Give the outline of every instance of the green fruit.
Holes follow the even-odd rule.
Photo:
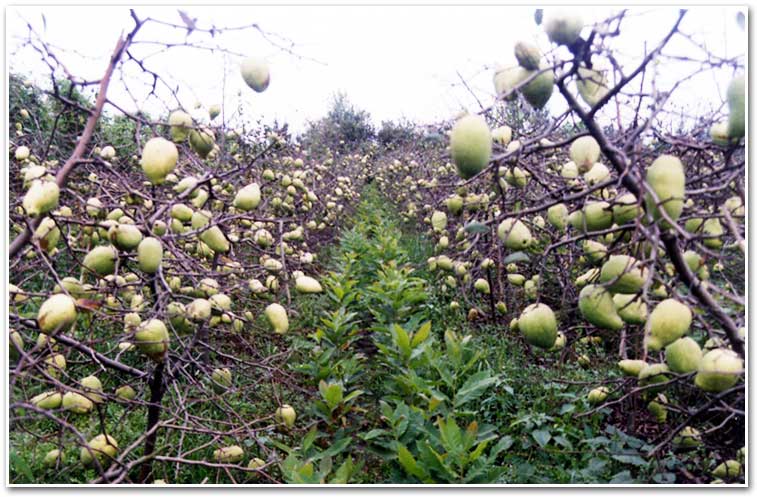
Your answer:
[[[613,330],[620,330],[623,326],[623,322],[618,314],[611,294],[602,287],[595,285],[588,285],[581,290],[579,297],[579,309],[583,317],[590,323],[598,327]]]
[[[140,351],[157,362],[162,362],[168,350],[170,339],[167,328],[163,322],[157,319],[150,319],[139,326],[134,336],[134,342]]]
[[[80,383],[88,398],[96,403],[100,403],[103,401],[102,392],[102,385],[99,379],[95,375],[90,375],[80,380]]]
[[[488,165],[492,148],[492,137],[488,126],[483,116],[473,115],[467,115],[459,120],[454,126],[450,135],[450,149],[453,161],[457,167],[458,173],[463,179],[469,179],[479,173]]]
[[[599,268],[593,268],[576,278],[575,285],[580,288],[583,287],[587,284],[593,282],[599,275]]]
[[[606,96],[610,89],[607,79],[606,71],[600,71],[595,69],[591,69],[581,66],[578,70],[578,77],[576,84],[580,95],[585,102],[592,108],[601,100]]]
[[[40,306],[37,316],[37,321],[40,331],[47,335],[53,335],[58,332],[66,332],[76,320],[77,316],[76,305],[74,299],[64,294],[55,294],[50,297]]]
[[[96,457],[100,464],[104,464],[108,462],[116,456],[118,452],[118,445],[115,439],[109,435],[99,434],[88,442],[87,445],[82,447],[80,451],[80,461],[86,466],[91,465]]]
[[[250,469],[256,469],[264,467],[267,463],[265,461],[259,458],[255,457],[250,460],[247,467]]]
[[[583,251],[589,261],[593,263],[597,263],[601,261],[606,257],[607,253],[607,247],[603,244],[599,242],[592,240],[585,240],[583,244]]]
[[[708,218],[703,222],[702,231],[706,238],[704,238],[703,243],[707,248],[717,249],[722,248],[723,242],[720,236],[724,233],[724,229],[719,219],[720,218]]]
[[[683,337],[668,345],[665,350],[666,361],[671,371],[682,374],[690,373],[697,370],[700,362],[703,356],[701,348],[696,341],[689,337]]]
[[[618,362],[618,366],[625,376],[634,377],[638,377],[640,373],[647,365],[646,361],[640,360],[625,359]]]
[[[531,345],[545,349],[549,349],[554,346],[557,336],[557,322],[553,311],[546,304],[532,304],[525,308],[518,319],[518,327],[523,334],[527,342]]]
[[[241,63],[240,68],[241,74],[246,84],[255,91],[259,93],[266,90],[270,83],[270,72],[267,63],[262,59],[255,57],[251,57],[246,59]]]
[[[500,223],[497,230],[498,237],[504,244],[508,248],[516,250],[528,247],[532,240],[532,236],[530,231],[525,224],[520,221],[513,218],[507,218]]]
[[[664,395],[660,394],[657,399],[650,402],[647,407],[650,413],[654,416],[658,423],[663,423],[666,421],[668,412],[666,405],[667,403],[667,399]]]
[[[658,304],[650,315],[647,324],[647,332],[646,341],[648,349],[652,351],[658,351],[665,347],[684,335],[688,330],[692,321],[692,313],[688,306],[673,299],[666,299]]]
[[[570,147],[569,154],[571,159],[581,173],[588,172],[599,159],[600,153],[600,147],[594,136],[586,135],[580,137],[573,141]]]
[[[685,196],[685,175],[683,165],[677,157],[665,154],[657,158],[647,170],[646,180],[659,199],[659,203],[663,208],[672,221],[676,221],[680,216],[683,209]],[[662,217],[657,204],[650,194],[645,195],[646,207],[656,221]],[[663,227],[668,226],[665,221]]]
[[[44,217],[34,233],[33,239],[39,244],[41,249],[49,253],[56,247],[60,237],[60,230],[52,219],[48,217]]]
[[[256,183],[251,183],[239,190],[234,199],[233,206],[244,211],[249,211],[257,208],[261,201],[261,193],[259,185]]]
[[[207,157],[213,149],[215,142],[212,131],[207,129],[195,130],[193,129],[189,135],[189,139],[190,147],[203,159]]]
[[[76,392],[67,392],[63,395],[62,402],[62,406],[64,410],[79,414],[83,414],[91,411],[94,406],[93,401],[83,395]]]
[[[190,303],[186,308],[186,315],[190,320],[198,322],[205,321],[210,318],[212,311],[212,306],[210,301],[202,298],[197,298]]]
[[[588,395],[588,402],[592,405],[596,405],[601,403],[605,401],[609,394],[609,388],[602,386],[591,390]]]
[[[627,323],[640,325],[645,323],[647,318],[647,306],[641,298],[634,294],[624,294],[618,293],[613,296],[613,301],[617,311],[622,320]]]
[[[512,136],[512,130],[508,125],[503,125],[492,130],[492,138],[494,142],[502,146],[507,146],[511,142]]]
[[[83,261],[83,266],[99,276],[103,276],[114,273],[116,262],[118,258],[118,251],[112,246],[108,245],[106,246],[99,246],[94,248],[88,252]]]
[[[18,161],[24,161],[30,157],[30,149],[26,146],[20,146],[16,148],[15,153],[15,159]]]
[[[550,69],[546,69],[540,73],[531,81],[522,87],[520,90],[524,97],[529,103],[533,107],[537,109],[542,109],[549,100],[552,94],[554,86],[554,72]],[[538,72],[538,70],[528,72],[524,79],[528,79]]]
[[[221,111],[221,107],[217,104],[212,104],[208,109],[210,120],[214,120],[216,117],[220,115]]]
[[[445,201],[447,209],[449,210],[451,214],[456,215],[460,213],[463,209],[464,201],[462,197],[458,195],[452,195]]]
[[[742,470],[742,466],[740,462],[735,460],[727,460],[719,465],[713,470],[712,475],[718,478],[727,478],[731,479],[737,477],[741,474]]]
[[[48,212],[56,208],[58,204],[60,192],[58,185],[53,181],[43,180],[34,180],[23,198],[22,205],[27,215],[31,217],[35,217]]]
[[[39,394],[32,398],[29,402],[37,407],[41,409],[56,409],[60,408],[62,401],[62,395],[60,392],[52,391],[49,391]]]
[[[193,125],[193,120],[189,114],[180,110],[176,110],[169,115],[168,122],[170,126],[170,133],[173,141],[178,143],[185,141]]]
[[[632,257],[624,255],[612,255],[602,267],[600,275],[600,282],[604,284],[609,291],[613,292],[629,294],[635,294],[641,290],[648,276],[648,271],[639,265],[637,261]]]
[[[47,467],[51,467],[55,466],[57,462],[61,457],[61,451],[58,449],[53,449],[46,453],[43,460],[43,465]]]
[[[211,379],[213,383],[213,387],[216,392],[221,393],[225,391],[232,386],[233,380],[231,371],[227,368],[217,368],[213,370],[211,375]]]
[[[524,41],[520,41],[515,44],[514,51],[515,56],[520,66],[528,70],[538,70],[541,57],[538,47],[532,43]]]
[[[738,381],[739,377],[743,372],[743,360],[732,350],[721,348],[709,351],[704,355],[699,363],[698,372],[695,378],[695,385],[706,392],[721,392],[735,385]]]
[[[160,184],[164,182],[166,176],[174,170],[178,159],[178,150],[172,142],[160,137],[156,137],[149,140],[145,145],[142,152],[141,166],[149,181],[154,184]]]
[[[293,427],[296,419],[296,414],[295,410],[289,404],[284,404],[276,410],[275,414],[275,418],[278,423],[282,423],[289,428]]]
[[[495,72],[493,79],[496,94],[498,98],[505,94],[509,94],[508,99],[509,100],[515,99],[515,94],[513,90],[524,81],[528,75],[528,71],[519,66],[513,66],[511,67],[504,67],[498,68]]]
[[[580,36],[581,31],[583,27],[583,21],[581,17],[567,10],[548,9],[544,18],[543,23],[544,29],[551,42],[561,45],[572,45]]]
[[[447,224],[447,217],[445,213],[437,210],[438,211],[434,211],[431,217],[431,222],[433,230],[437,232],[441,232],[446,228]]]
[[[224,447],[213,452],[213,458],[216,462],[228,464],[231,463],[237,463],[241,461],[244,457],[244,450],[240,446],[234,445],[232,446]]]
[[[722,122],[714,123],[710,129],[710,136],[712,140],[716,145],[723,146],[728,146],[732,143],[729,137],[729,127],[728,122],[724,121]]]
[[[301,276],[295,279],[295,289],[301,293],[320,293],[323,291],[322,287],[319,282],[315,279],[311,277],[305,276]]]
[[[286,310],[284,307],[277,303],[272,303],[266,307],[264,313],[276,334],[285,334],[289,328],[289,322]]]
[[[643,211],[640,205],[638,205],[636,197],[631,193],[627,193],[616,198],[612,209],[614,222],[621,226],[633,221],[643,214]]]
[[[728,125],[728,135],[730,138],[739,139],[745,136],[745,118],[746,114],[745,95],[745,80],[743,74],[734,78],[729,85],[727,92],[727,97],[729,110]]]
[[[568,214],[568,209],[566,205],[562,203],[558,203],[548,208],[547,213],[547,221],[559,230],[563,230],[566,226]]]
[[[478,278],[475,282],[474,284],[474,288],[478,291],[484,294],[489,294],[490,292],[490,288],[489,284],[487,280],[482,278]]]
[[[118,398],[125,400],[133,400],[136,396],[136,392],[130,385],[124,385],[116,389],[115,394]]]
[[[191,221],[194,212],[191,208],[186,205],[182,203],[177,203],[172,206],[170,212],[171,217],[182,222],[187,222]]]
[[[640,386],[645,386],[667,382],[669,378],[664,374],[670,371],[666,364],[650,364],[641,370],[638,377]],[[652,388],[648,389],[651,393],[655,393],[660,388]]]
[[[149,274],[153,274],[157,272],[162,262],[163,254],[163,248],[161,242],[157,238],[151,237],[147,237],[141,241],[137,248],[138,256],[138,264],[141,271]]]
[[[674,447],[686,449],[697,447],[701,444],[701,433],[695,428],[686,426],[673,438],[672,442]]]
[[[119,224],[112,225],[108,232],[108,238],[118,249],[125,250],[131,250],[137,247],[142,240],[143,236],[138,227],[132,224]]]

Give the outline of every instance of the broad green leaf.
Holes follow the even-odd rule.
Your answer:
[[[427,339],[430,334],[431,327],[431,323],[432,322],[428,321],[421,326],[418,330],[413,337],[412,342],[412,347],[415,347],[422,342]]]
[[[407,473],[416,477],[422,480],[424,477],[423,471],[419,468],[417,463],[415,459],[408,449],[403,445],[400,444],[397,454],[400,463]]]
[[[491,373],[488,369],[477,373],[468,378],[461,388],[456,392],[454,403],[455,407],[459,407],[471,401],[478,399],[488,388],[497,383],[498,379],[496,376],[491,376]]]
[[[532,432],[532,436],[537,443],[543,448],[551,439],[551,435],[549,431],[543,430],[535,430]]]

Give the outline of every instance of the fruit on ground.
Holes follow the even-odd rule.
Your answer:
[[[156,137],[149,140],[145,145],[142,152],[141,165],[144,172],[150,182],[157,185],[164,182],[167,175],[173,171],[176,165],[178,158],[178,150],[174,143],[161,137]]]
[[[744,137],[745,133],[745,116],[746,112],[745,97],[745,82],[743,74],[734,78],[729,85],[727,92],[727,98],[729,110],[728,123],[728,137],[738,139]]]
[[[544,17],[543,25],[546,33],[551,42],[561,45],[571,45],[579,38],[583,25],[583,21],[580,16],[570,11],[561,9],[548,9]]]
[[[301,276],[295,279],[295,289],[301,293],[319,293],[323,291],[321,284],[315,279],[311,277],[307,276]]]
[[[58,460],[61,456],[61,451],[58,449],[53,449],[46,453],[43,460],[43,465],[50,467],[54,466]]]
[[[95,457],[101,465],[109,465],[108,461],[116,456],[118,452],[118,445],[116,440],[111,435],[99,434],[89,441],[86,446],[83,446],[80,451],[80,461],[86,466],[93,464]]]
[[[457,167],[458,173],[463,179],[470,179],[484,169],[487,165],[491,156],[492,144],[492,137],[488,126],[484,118],[478,115],[467,115],[457,121],[450,134],[450,149],[453,161]]]
[[[635,258],[625,255],[612,255],[602,267],[600,275],[600,282],[606,284],[607,289],[612,292],[631,294],[635,294],[641,290],[647,278],[648,274],[647,270],[639,266]]]
[[[701,445],[701,433],[695,428],[686,425],[673,439],[672,442],[674,447],[687,449],[696,447]]]
[[[94,375],[90,375],[80,380],[80,384],[85,391],[88,398],[94,402],[99,403],[103,402],[102,391],[102,384],[98,378]]]
[[[27,215],[34,217],[44,214],[56,208],[58,204],[60,192],[58,185],[54,181],[46,180],[34,180],[22,200],[22,205]]]
[[[249,211],[257,208],[261,201],[261,193],[259,185],[256,183],[251,183],[239,190],[235,196],[233,204],[235,208],[245,211]]]
[[[618,366],[625,376],[634,377],[638,377],[640,373],[647,365],[646,361],[635,359],[625,359],[618,362]]]
[[[237,463],[241,461],[244,457],[244,451],[241,447],[236,445],[225,447],[215,450],[213,454],[213,458],[216,462],[229,464],[230,463]]]
[[[186,306],[186,315],[191,321],[201,322],[210,318],[212,311],[212,306],[211,302],[203,298],[198,298],[193,300],[190,304]]]
[[[516,250],[528,247],[532,240],[532,236],[530,231],[526,225],[519,220],[512,218],[507,218],[500,223],[497,230],[498,237],[504,244],[508,248]]]
[[[170,133],[173,141],[178,143],[185,141],[193,125],[193,120],[189,114],[180,110],[176,110],[169,115],[168,122],[170,126]]]
[[[508,125],[503,125],[492,130],[492,138],[494,142],[502,146],[507,146],[511,142],[512,136],[512,130]]]
[[[23,161],[29,158],[30,154],[30,149],[26,146],[20,146],[16,148],[15,153],[15,159],[18,161]]]
[[[618,313],[622,320],[627,323],[640,325],[645,323],[647,318],[647,305],[640,297],[635,294],[625,294],[619,293],[612,296]]]
[[[474,286],[474,288],[478,291],[484,294],[489,294],[490,292],[490,288],[489,284],[487,280],[483,278],[479,278],[475,281]]]
[[[241,75],[246,84],[255,91],[259,93],[266,90],[270,83],[270,73],[268,65],[263,59],[256,57],[249,57],[242,62],[240,66]]]
[[[447,217],[445,213],[437,210],[438,211],[434,211],[431,217],[431,221],[432,227],[435,232],[441,232],[446,228],[447,224]]]
[[[116,389],[115,394],[119,398],[125,400],[133,400],[136,396],[136,392],[131,386],[127,385],[123,385]]]
[[[699,363],[697,375],[695,377],[695,385],[706,392],[720,392],[732,387],[738,382],[739,377],[743,372],[743,361],[736,353],[729,349],[721,348],[709,351],[704,355]]]
[[[76,321],[77,315],[76,307],[74,299],[64,294],[55,294],[50,297],[40,306],[37,316],[37,321],[40,331],[48,336],[58,332],[65,332]]]
[[[549,306],[540,303],[530,305],[524,309],[518,319],[518,326],[524,337],[529,344],[545,349],[548,349],[554,346],[557,336],[557,323],[555,315]]]
[[[666,299],[658,304],[650,314],[647,324],[647,332],[646,341],[648,349],[652,351],[658,351],[665,347],[684,335],[688,330],[692,321],[692,313],[688,306],[674,299]]]
[[[679,159],[673,155],[663,154],[654,161],[647,170],[646,181],[659,199],[659,204],[664,210],[672,221],[676,221],[680,216],[684,207],[685,185],[685,175],[683,165]],[[645,199],[647,209],[657,221],[661,216],[658,203],[648,192]],[[663,226],[667,226],[667,222],[663,222]]]
[[[696,371],[703,356],[701,348],[696,341],[689,337],[682,337],[672,343],[666,347],[665,352],[666,362],[672,372],[684,374]]]
[[[227,368],[217,368],[212,371],[211,377],[214,390],[220,393],[231,387],[232,383],[232,375],[231,371]]]
[[[88,252],[83,261],[83,266],[99,276],[104,276],[109,274],[113,274],[118,256],[117,250],[111,245],[99,246],[94,248]]]
[[[735,460],[727,460],[719,465],[713,470],[712,475],[718,478],[734,478],[740,475],[742,470],[742,465],[739,461]]]
[[[587,285],[581,291],[579,295],[579,309],[583,317],[590,323],[598,327],[613,330],[620,330],[623,326],[623,321],[617,312],[612,296],[607,290],[600,286],[596,285]]]
[[[138,259],[138,263],[140,270],[146,273],[153,274],[157,272],[162,262],[163,256],[163,250],[162,243],[156,238],[152,237],[148,237],[143,239],[137,247]]]
[[[272,303],[266,307],[264,313],[276,334],[285,334],[289,328],[289,322],[287,313],[284,307],[277,303]]]
[[[275,418],[278,423],[282,423],[289,428],[293,427],[296,419],[296,412],[293,407],[287,404],[284,404],[278,408],[275,413]]]
[[[170,339],[167,328],[161,320],[155,319],[150,319],[139,326],[134,336],[134,342],[140,351],[157,362],[162,362],[168,350]]]
[[[605,401],[609,394],[609,390],[606,386],[601,386],[591,390],[588,395],[588,400],[590,404],[595,405],[599,404]]]

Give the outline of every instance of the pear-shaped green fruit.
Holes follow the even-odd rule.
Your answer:
[[[647,366],[646,362],[642,360],[625,359],[618,362],[618,366],[625,376],[634,377],[638,377],[641,371]]]
[[[558,229],[563,230],[566,226],[568,215],[568,210],[567,206],[563,203],[559,203],[552,206],[548,208],[547,213],[547,218],[548,222]]]
[[[500,223],[497,230],[498,236],[507,248],[518,250],[523,249],[528,247],[532,240],[532,236],[530,231],[526,225],[519,220],[512,218],[507,218]]]
[[[713,470],[712,475],[718,478],[732,479],[737,477],[741,474],[742,470],[742,465],[739,461],[735,460],[727,460],[719,465]]]
[[[321,284],[315,279],[311,277],[305,276],[301,276],[295,279],[295,287],[298,292],[303,293],[321,293],[323,290]]]
[[[213,459],[217,462],[227,464],[231,464],[240,462],[244,457],[244,450],[240,446],[234,445],[215,450],[213,454]]]
[[[60,191],[58,186],[54,181],[46,180],[34,180],[22,200],[22,205],[27,215],[32,217],[36,217],[55,209],[58,205]]]
[[[141,324],[134,335],[134,342],[140,350],[143,353],[157,362],[162,362],[167,354],[170,341],[170,337],[167,329],[165,325],[161,320],[155,319],[151,319]]]
[[[601,386],[591,390],[588,395],[588,402],[592,405],[596,405],[601,403],[605,401],[609,394],[609,390],[606,386]]]
[[[89,441],[86,446],[83,446],[80,451],[80,461],[86,466],[92,465],[95,457],[101,465],[109,465],[109,461],[117,455],[119,449],[117,442],[111,435],[99,434]]]
[[[545,349],[549,349],[554,346],[557,336],[557,322],[554,314],[550,307],[544,304],[532,304],[525,308],[518,319],[518,327],[523,334],[527,342],[531,345]]]
[[[601,100],[606,96],[610,89],[607,77],[606,71],[598,70],[594,68],[590,69],[582,66],[578,70],[578,77],[576,84],[580,96],[590,107],[594,107]]]
[[[178,159],[178,150],[174,143],[161,137],[157,137],[149,140],[145,145],[142,152],[141,165],[144,172],[150,182],[154,184],[160,184],[164,182],[166,176],[174,170]]]
[[[625,255],[612,255],[602,267],[600,275],[600,282],[605,284],[608,290],[619,293],[634,294],[641,290],[648,276],[648,271],[639,265],[635,258]]]
[[[293,427],[296,419],[296,412],[293,407],[287,404],[284,404],[278,408],[275,413],[275,418],[277,422],[282,423],[289,428]]]
[[[548,37],[551,42],[561,45],[572,45],[580,36],[581,31],[583,27],[583,21],[581,17],[572,10],[551,8],[547,10],[542,24]]]
[[[616,309],[612,296],[607,290],[600,286],[594,285],[587,285],[581,291],[579,295],[579,309],[583,317],[590,323],[598,327],[613,330],[620,330],[623,326],[623,322]]]
[[[623,225],[632,222],[640,216],[642,215],[643,211],[640,205],[638,205],[636,197],[631,193],[626,193],[616,198],[612,209],[614,222],[619,225]]]
[[[583,251],[587,258],[590,262],[595,264],[600,262],[606,257],[607,253],[607,247],[603,244],[599,242],[592,240],[585,240],[582,247]]]
[[[709,351],[704,355],[699,363],[698,372],[695,378],[695,385],[706,392],[721,392],[735,385],[743,371],[743,361],[736,353],[729,349],[719,348]]]
[[[190,146],[202,159],[207,158],[211,151],[212,151],[215,144],[215,140],[212,131],[208,129],[202,129],[198,130],[194,129],[189,133],[189,140]]]
[[[646,341],[648,349],[652,351],[658,351],[686,334],[692,322],[692,313],[688,306],[673,299],[666,299],[658,304],[650,314],[647,324],[647,332]]]
[[[211,375],[211,379],[213,383],[213,387],[216,392],[221,393],[225,391],[232,386],[233,380],[231,371],[227,368],[217,368],[213,370]]]
[[[695,428],[686,425],[673,439],[672,442],[674,447],[684,449],[688,449],[697,447],[701,445],[701,433]]]
[[[137,247],[144,237],[138,227],[132,224],[123,224],[119,223],[112,226],[108,231],[108,238],[118,249],[125,250],[131,250]]]
[[[644,324],[647,319],[647,305],[641,298],[634,294],[624,294],[618,293],[613,296],[613,300],[618,313],[622,320],[629,324]]]
[[[572,142],[569,151],[570,158],[578,168],[579,172],[584,173],[588,172],[599,159],[600,151],[600,147],[594,136],[586,135],[578,138]]]
[[[90,375],[80,380],[80,384],[86,393],[86,397],[96,403],[100,403],[103,402],[102,390],[102,384],[98,378],[94,375]]]
[[[55,466],[57,462],[61,457],[61,451],[58,449],[53,449],[46,453],[43,460],[43,465],[47,467],[51,467]]]
[[[55,391],[49,391],[42,393],[35,396],[29,401],[32,404],[41,409],[56,409],[60,408],[62,401],[62,393]]]
[[[289,322],[286,310],[284,307],[277,303],[272,303],[266,307],[264,313],[276,334],[285,334],[289,328]]]
[[[240,66],[241,75],[246,84],[255,91],[259,93],[266,90],[270,83],[270,73],[268,65],[263,59],[255,57],[249,57],[242,62]]]
[[[50,297],[40,306],[37,316],[37,321],[40,331],[47,335],[52,335],[58,332],[65,332],[76,320],[77,316],[76,305],[74,299],[64,294],[55,294]]]
[[[450,149],[453,161],[457,167],[458,173],[463,179],[470,179],[486,167],[490,159],[492,147],[492,137],[488,126],[483,116],[473,115],[466,115],[455,124],[450,135]]]
[[[514,47],[514,55],[520,66],[528,70],[538,70],[540,65],[541,54],[537,46],[530,42],[524,41],[518,41]]]
[[[179,143],[185,141],[191,130],[193,125],[193,120],[189,114],[180,110],[176,110],[169,115],[168,122],[170,126],[170,133],[173,141]]]
[[[190,304],[186,306],[186,315],[190,320],[198,322],[206,321],[210,318],[212,311],[212,306],[211,302],[203,298],[198,298],[193,300]]]
[[[437,232],[441,232],[446,228],[447,224],[447,217],[445,213],[437,210],[438,211],[434,211],[431,217],[431,222],[433,230]]]
[[[136,392],[131,386],[127,385],[123,385],[116,389],[115,394],[119,399],[128,400],[133,400],[136,396]]]
[[[137,248],[138,256],[138,264],[141,271],[152,274],[157,272],[162,262],[163,256],[163,250],[162,243],[157,238],[151,237],[147,237],[141,241]]]
[[[245,211],[249,211],[257,208],[261,201],[261,193],[259,185],[256,183],[252,183],[247,185],[238,191],[234,199],[233,205],[238,209]]]
[[[676,221],[682,213],[685,197],[685,174],[683,165],[679,159],[672,155],[665,154],[655,159],[647,170],[646,181],[659,199],[659,203],[672,221]],[[655,219],[661,219],[661,215],[657,203],[650,194],[646,194],[645,200],[647,209]],[[667,222],[663,222],[663,226],[667,227]]]
[[[487,280],[483,278],[479,278],[474,282],[474,287],[477,291],[488,295],[490,292],[490,286]]]
[[[536,70],[528,72],[524,80],[532,77],[536,75],[533,80],[523,86],[520,90],[522,94],[532,107],[536,109],[542,109],[549,100],[552,94],[554,86],[554,72],[550,69],[544,70]]]
[[[99,246],[94,248],[88,252],[83,261],[83,266],[99,276],[114,274],[116,262],[118,258],[118,253],[115,247],[108,245],[106,246]]]
[[[92,410],[94,406],[93,402],[87,397],[76,392],[67,392],[63,395],[62,404],[63,409],[78,414],[83,414]]]
[[[683,337],[678,339],[666,347],[665,352],[666,361],[671,371],[682,374],[686,374],[697,370],[700,362],[703,356],[702,350],[696,341],[689,337]]]

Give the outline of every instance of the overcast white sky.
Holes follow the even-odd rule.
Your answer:
[[[297,57],[273,47],[252,30],[215,37],[193,35],[188,39],[204,45],[220,45],[236,53],[263,56],[270,62],[272,78],[269,90],[259,95],[243,85],[236,66],[242,58],[178,48],[148,58],[148,66],[169,78],[173,85],[178,85],[183,106],[191,109],[197,99],[207,105],[224,100],[223,81],[226,72],[225,106],[234,106],[241,97],[246,114],[288,122],[299,131],[305,121],[325,115],[333,92],[343,89],[355,105],[370,112],[375,121],[405,117],[424,123],[447,119],[464,109],[476,110],[477,104],[460,82],[457,72],[464,76],[478,96],[487,104],[493,96],[492,71],[495,64],[512,58],[512,46],[520,39],[535,41],[544,51],[551,48],[541,28],[534,24],[532,7],[487,6],[379,7],[359,6],[319,7],[208,7],[192,6],[184,8],[200,27],[241,25],[256,22],[266,31],[292,39]],[[120,32],[129,30],[133,25],[127,7],[63,7],[10,7],[6,10],[8,63],[10,71],[32,73],[35,81],[44,82],[45,67],[37,54],[27,49],[13,53],[26,33],[26,20],[53,46],[67,49],[55,53],[78,78],[98,80]],[[735,25],[736,8],[693,7],[682,26],[719,56],[746,54],[746,35]],[[674,8],[636,7],[615,45],[628,63],[641,56],[645,39],[651,46],[669,30],[678,9]],[[681,90],[679,104],[717,105],[730,77],[730,72],[696,79]],[[143,41],[183,41],[186,33],[153,25],[137,35]],[[137,14],[180,24],[176,7],[135,7]],[[129,110],[136,108],[118,80],[108,96]],[[142,101],[145,87],[129,82],[133,92],[139,96],[139,105],[154,114],[164,111],[156,101]],[[667,74],[660,83],[672,82],[695,65],[667,65],[659,70]],[[700,58],[704,55],[681,38],[667,52]],[[587,22],[593,22],[613,11],[607,8],[578,7]],[[556,113],[564,106],[562,97],[555,94],[548,106]],[[134,46],[135,55],[155,52],[153,45]]]

